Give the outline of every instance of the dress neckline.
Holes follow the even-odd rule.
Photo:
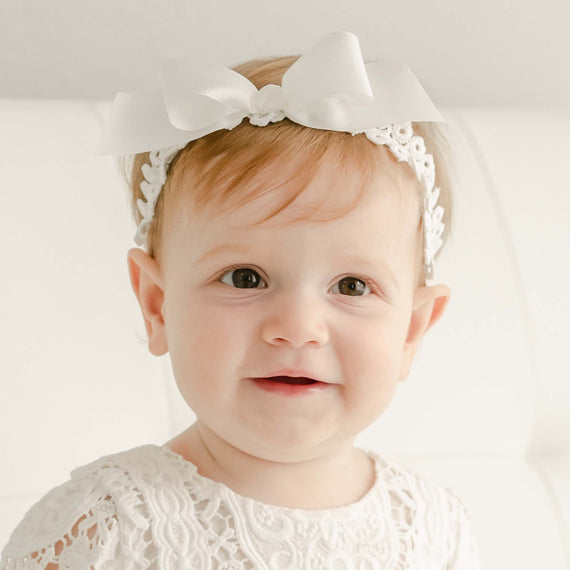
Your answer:
[[[153,445],[160,451],[176,463],[181,472],[185,473],[188,479],[193,479],[201,483],[204,487],[214,490],[222,491],[226,496],[230,495],[245,506],[260,508],[293,514],[302,514],[306,516],[317,516],[324,513],[343,516],[353,511],[359,511],[377,498],[380,488],[382,464],[382,458],[374,451],[362,449],[373,462],[375,477],[373,485],[360,499],[350,504],[341,506],[321,509],[309,509],[293,508],[265,503],[247,496],[241,495],[223,483],[212,479],[200,474],[196,465],[172,450],[166,445]]]

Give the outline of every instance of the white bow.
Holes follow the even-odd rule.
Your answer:
[[[173,59],[164,64],[161,75],[163,90],[159,92],[135,93],[117,93],[99,149],[99,154],[131,154],[181,145],[220,129],[233,129],[247,116],[252,124],[261,126],[286,118],[312,128],[357,133],[394,123],[428,121],[445,122],[417,79],[405,64],[386,61],[364,64],[357,37],[353,33],[338,31],[324,36],[315,46],[299,57],[283,76],[281,85],[266,85],[259,90],[244,76],[222,65],[186,59]]]

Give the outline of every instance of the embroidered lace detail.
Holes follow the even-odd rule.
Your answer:
[[[0,569],[43,568],[50,563],[61,569],[190,569],[227,570],[300,569],[315,570],[343,568],[357,570],[479,570],[477,546],[470,532],[470,521],[465,507],[451,490],[435,485],[405,469],[370,452],[376,466],[376,483],[359,502],[344,507],[316,510],[291,509],[262,503],[236,493],[223,484],[201,476],[194,465],[164,446],[147,445],[99,459],[72,472],[71,480],[52,490],[31,508],[13,533],[0,558]]]
[[[135,243],[140,246],[145,244],[148,230],[154,216],[155,206],[163,186],[166,182],[167,170],[168,166],[175,156],[186,145],[178,145],[159,150],[149,152],[150,163],[143,164],[141,169],[144,179],[140,184],[141,191],[146,201],[137,198],[137,206],[142,218],[138,225],[134,238]]]
[[[111,498],[98,490],[89,479],[69,482],[53,489],[31,508],[14,532],[4,550],[0,565],[1,570],[46,568],[49,563],[58,565],[54,568],[64,569],[83,570],[90,568],[103,556],[108,556],[112,562],[117,543],[116,511]],[[112,563],[97,568],[113,568]]]
[[[435,257],[443,243],[441,239],[445,226],[442,222],[444,211],[443,207],[439,205],[436,207],[440,192],[440,188],[434,188],[435,180],[435,166],[433,155],[427,153],[424,139],[420,136],[414,135],[412,122],[387,125],[383,127],[368,129],[365,133],[367,138],[377,144],[387,146],[398,161],[405,161],[411,166],[417,178],[424,185],[423,202],[424,253],[424,262],[427,280],[433,278],[435,266]]]

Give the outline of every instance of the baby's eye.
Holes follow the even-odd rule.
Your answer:
[[[257,271],[247,267],[237,267],[235,268],[230,268],[222,274],[219,280],[223,283],[239,288],[256,288],[259,284],[264,282]],[[342,294],[346,294],[350,296],[362,296],[366,294],[367,289],[369,294],[371,292],[367,282],[361,279],[354,277],[345,277],[338,281],[333,287],[333,293],[337,290]],[[229,279],[225,280],[226,275],[230,275]]]
[[[240,267],[236,268],[231,268],[222,274],[220,281],[229,285],[239,288],[255,288],[259,283],[261,279],[258,273],[253,269],[245,267]],[[232,275],[229,283],[223,280],[225,275]]]
[[[338,286],[338,290],[341,292],[345,292],[351,296],[364,296],[362,292],[367,290],[370,292],[368,285],[364,280],[354,277],[345,277],[338,281],[333,288],[333,289]]]

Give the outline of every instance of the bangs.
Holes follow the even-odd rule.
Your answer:
[[[399,163],[388,148],[371,142],[364,134],[353,135],[343,132],[311,129],[285,119],[263,127],[253,126],[246,120],[232,130],[220,130],[189,143],[177,156],[171,165],[163,192],[164,214],[170,224],[178,215],[189,221],[187,216],[198,215],[214,216],[234,210],[268,193],[287,187],[287,192],[280,192],[275,208],[266,216],[253,222],[251,227],[266,222],[287,208],[318,177],[324,177],[326,193],[321,201],[294,221],[330,221],[349,213],[370,191],[378,191],[379,181],[382,181],[382,192],[389,192],[402,204],[409,204],[409,197],[403,196],[402,182],[408,181],[403,188],[410,188],[409,179],[417,181],[412,170],[406,162]],[[418,184],[414,184],[415,200],[419,207]]]

